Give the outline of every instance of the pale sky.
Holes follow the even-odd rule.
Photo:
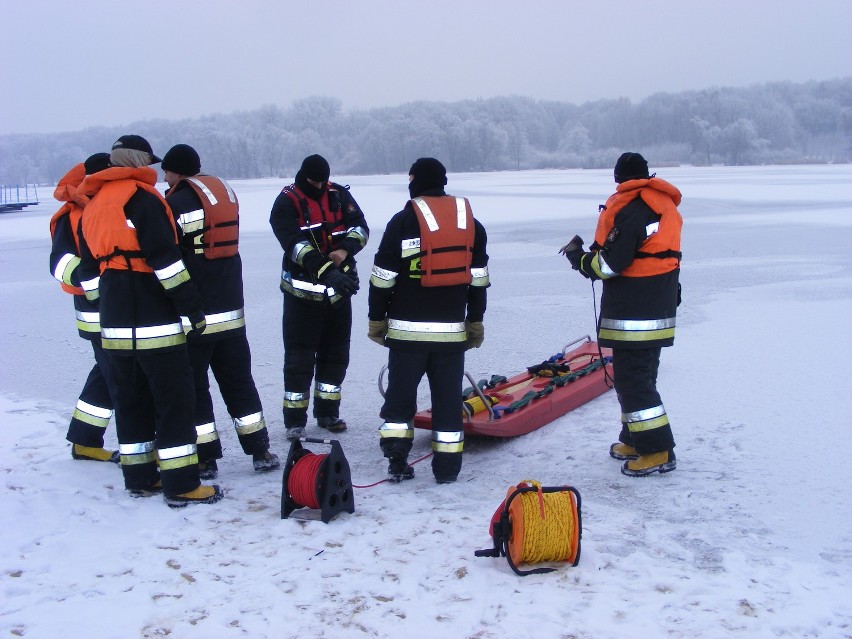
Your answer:
[[[636,102],[652,94],[779,81],[801,82],[852,76],[852,0],[301,0],[149,0],[140,2],[127,0],[0,0],[3,37],[0,41],[0,134],[67,131],[98,125],[121,125],[151,118],[173,119],[254,109],[266,104],[289,105],[293,100],[311,96],[331,96],[341,99],[344,109],[393,106],[417,100],[453,101],[511,95],[576,103],[624,97]]]

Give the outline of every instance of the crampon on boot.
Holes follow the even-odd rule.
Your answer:
[[[658,472],[662,474],[675,470],[676,466],[676,458],[673,450],[672,450],[645,455],[640,455],[637,459],[626,461],[622,467],[621,471],[624,475],[637,477],[649,475]]]
[[[266,472],[274,470],[280,467],[280,461],[278,457],[267,450],[265,452],[259,453],[253,455],[253,467],[256,472]]]
[[[118,463],[120,462],[120,455],[118,451],[110,451],[100,447],[89,447],[78,444],[73,444],[71,450],[73,459]]]
[[[389,463],[388,472],[388,481],[391,483],[399,483],[404,480],[410,480],[415,476],[415,472],[413,466],[409,465],[406,460],[399,460],[391,459]]]
[[[219,501],[223,498],[224,493],[218,485],[200,485],[195,489],[191,491],[171,496],[163,495],[168,506],[172,508],[181,508],[191,504],[211,504]]]
[[[343,431],[347,429],[347,423],[342,418],[335,416],[330,416],[326,417],[317,417],[317,425],[322,428],[334,433]]]
[[[626,460],[633,460],[638,459],[639,455],[635,448],[626,444],[618,442],[611,445],[609,453],[612,458],[623,461]]]

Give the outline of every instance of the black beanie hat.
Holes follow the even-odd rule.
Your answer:
[[[413,176],[413,182],[415,181],[424,189],[442,187],[447,184],[446,170],[443,164],[435,158],[419,158],[414,162],[409,171],[409,175]]]
[[[200,157],[193,147],[186,144],[177,144],[170,148],[168,152],[163,157],[161,165],[163,170],[167,170],[183,176],[193,176],[198,174],[201,170]]]
[[[95,153],[85,160],[84,164],[86,176],[98,172],[104,170],[110,167],[110,153],[100,152],[102,153]]]
[[[614,179],[616,183],[620,183],[634,179],[649,179],[648,163],[641,154],[634,152],[625,152],[617,160],[614,170]]]
[[[320,155],[315,154],[305,158],[301,166],[300,172],[303,177],[312,181],[324,183],[328,181],[330,176],[330,166],[326,159]]]

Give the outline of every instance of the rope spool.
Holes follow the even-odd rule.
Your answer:
[[[525,480],[516,486],[508,488],[506,498],[494,514],[489,531],[494,541],[494,549],[476,551],[476,556],[506,556],[510,566],[515,573],[522,576],[552,572],[555,568],[540,568],[524,571],[517,568],[521,564],[533,564],[547,562],[567,562],[574,566],[578,564],[580,553],[581,526],[580,493],[571,486],[555,487],[542,487],[538,481]]]
[[[320,509],[322,522],[326,523],[340,512],[354,513],[354,496],[349,466],[338,441],[303,438],[292,442],[284,472],[282,487],[282,502],[281,519],[287,518],[295,510],[301,508]],[[327,454],[316,454],[302,447],[301,441],[331,445],[331,451]]]

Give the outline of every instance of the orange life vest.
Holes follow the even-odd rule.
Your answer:
[[[470,284],[472,280],[471,275],[472,249],[475,238],[474,218],[467,198],[448,196],[420,196],[411,200],[420,228],[420,257],[412,266],[418,270],[411,275],[421,277],[421,286],[430,287]]]
[[[135,229],[129,224],[124,211],[124,206],[139,188],[155,195],[161,202],[177,243],[177,232],[170,208],[163,197],[154,187],[157,176],[156,171],[150,168],[113,167],[88,176],[80,187],[85,194],[93,196],[83,215],[83,231],[92,255],[98,259],[101,275],[106,269],[125,270],[149,273],[154,272],[144,259]]]
[[[200,174],[183,179],[197,194],[204,210],[204,227],[201,233],[193,238],[193,249],[196,254],[203,253],[207,259],[214,259],[230,257],[238,255],[239,229],[239,208],[237,196],[230,186],[222,179],[212,176]]]
[[[679,267],[681,256],[680,250],[681,240],[682,218],[677,208],[681,201],[681,193],[677,188],[660,178],[653,177],[649,179],[629,180],[618,185],[616,192],[607,201],[605,207],[599,218],[594,239],[602,247],[605,243],[608,235],[613,228],[616,215],[629,203],[639,196],[656,214],[661,216],[658,229],[648,235],[636,255],[636,259],[618,275],[630,277],[647,277],[669,272]]]
[[[84,164],[80,163],[71,168],[60,180],[54,192],[54,198],[64,203],[50,219],[50,234],[52,239],[55,235],[56,227],[59,221],[64,215],[68,215],[72,233],[78,256],[80,251],[80,245],[77,233],[78,224],[83,212],[83,207],[89,202],[89,198],[82,193],[78,188],[86,177]],[[84,289],[60,282],[61,290],[74,295],[84,295]]]

